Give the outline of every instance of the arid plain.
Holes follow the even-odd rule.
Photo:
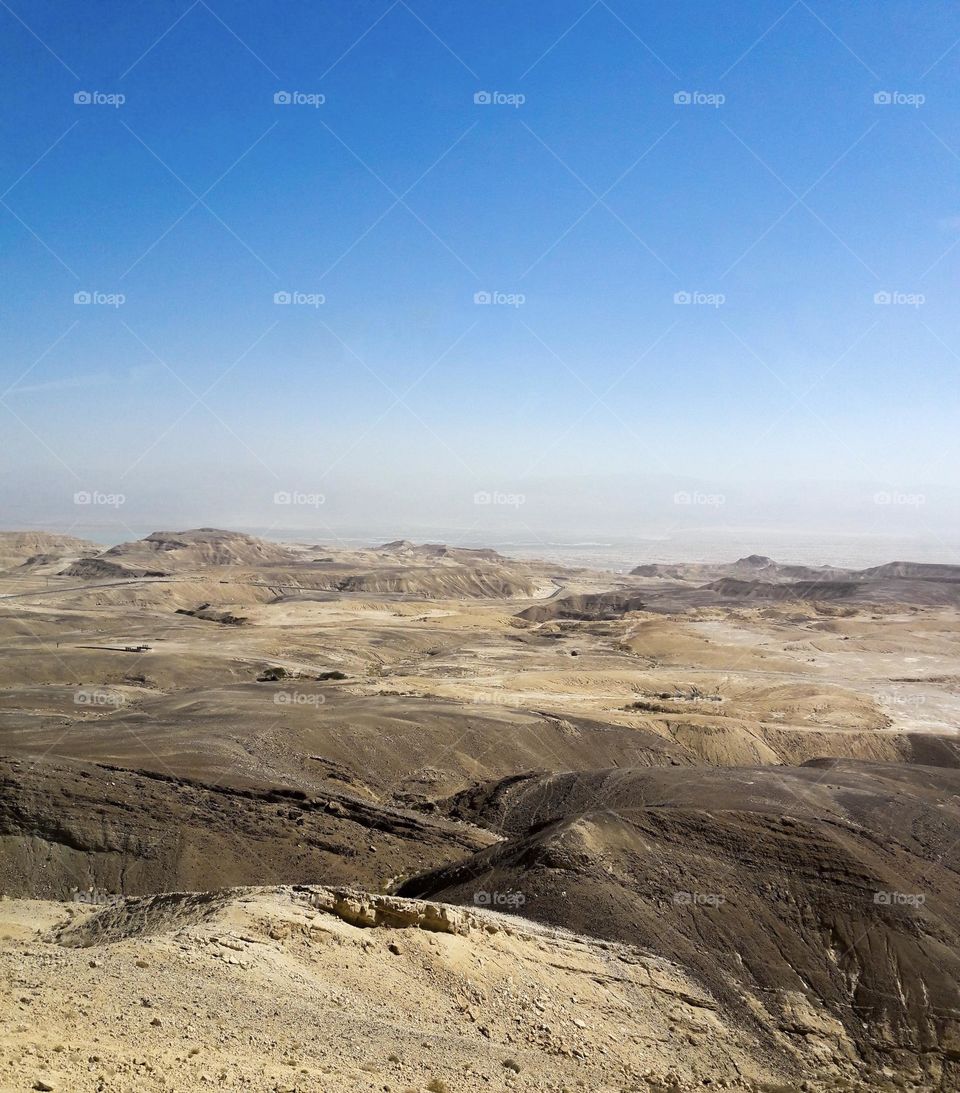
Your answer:
[[[639,566],[630,576],[514,561],[493,553],[398,541],[362,550],[268,542],[238,533],[201,529],[157,534],[111,548],[42,532],[0,534],[0,1014],[0,1089],[127,1090],[230,1088],[416,1090],[956,1089],[960,1084],[960,567],[898,563],[861,571],[783,565],[755,556],[722,565]]]

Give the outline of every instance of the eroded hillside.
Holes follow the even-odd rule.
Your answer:
[[[217,1083],[255,1089],[673,1089],[951,1089],[957,1088],[960,798],[960,631],[955,567],[897,564],[858,572],[781,565],[756,555],[725,566],[644,567],[626,576],[511,561],[494,552],[397,541],[363,550],[273,542],[202,528],[96,550],[79,540],[10,540],[11,567],[0,575],[0,884],[0,955],[9,987],[0,1052],[15,1089],[205,1088]],[[396,910],[377,927],[324,904],[318,889],[227,892],[248,885],[352,886],[351,904],[367,908],[390,892],[429,899],[432,911]],[[290,1030],[319,1026],[350,1045],[348,1069],[325,1047]],[[468,925],[436,935],[423,917]],[[214,1022],[229,1007],[235,1028],[224,1036]],[[76,983],[58,999],[51,975]],[[116,1032],[120,1013],[137,1035]],[[149,971],[162,961],[164,986]]]

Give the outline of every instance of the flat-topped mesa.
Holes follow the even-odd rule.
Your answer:
[[[729,577],[736,577],[777,581],[793,579],[811,578],[830,571],[829,567],[816,567],[783,565],[766,556],[753,554],[729,563],[696,563],[646,564],[638,566],[631,570],[631,575],[642,577],[694,581],[709,581]]]
[[[897,578],[919,580],[960,581],[960,565],[896,561],[859,571],[859,577],[863,579],[880,578]]]
[[[488,561],[495,562],[506,561],[503,555],[490,548],[453,547],[443,543],[428,543],[418,544],[405,539],[388,542],[376,548],[376,552],[423,558],[448,558],[460,561]]]
[[[640,577],[687,581],[704,583],[729,578],[779,583],[792,581],[832,579],[852,579],[855,571],[827,565],[814,566],[780,563],[765,555],[752,554],[728,563],[700,563],[646,564],[638,566],[631,570],[631,575]]]
[[[284,564],[293,561],[294,555],[289,548],[240,532],[209,528],[200,528],[176,532],[156,531],[140,540],[118,544],[105,551],[102,557],[132,568],[156,566],[156,554],[164,554],[163,566],[167,568],[190,568],[202,565],[239,565]]]
[[[822,601],[844,599],[852,603],[905,603],[930,606],[960,603],[960,565],[898,561],[864,569],[779,563],[765,556],[753,554],[729,563],[644,564],[631,569],[631,576],[666,582],[684,582],[658,588],[663,595],[672,594],[674,608],[683,600],[689,606],[702,606],[720,602],[765,600],[778,601]]]
[[[89,579],[121,579],[158,576],[216,566],[242,566],[287,565],[296,558],[289,548],[244,533],[211,528],[200,528],[177,532],[157,531],[139,540],[119,543],[94,555],[86,555],[63,570],[61,575]]]

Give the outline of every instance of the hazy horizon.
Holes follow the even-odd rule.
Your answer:
[[[190,489],[160,485],[128,495],[87,488],[63,503],[53,482],[44,491],[10,488],[0,518],[0,530],[44,530],[89,538],[105,546],[140,538],[152,532],[215,526],[274,539],[309,541],[355,547],[401,538],[476,547],[489,546],[507,553],[614,569],[629,568],[642,562],[729,561],[747,554],[764,553],[785,562],[866,566],[897,560],[960,562],[960,530],[954,518],[960,508],[958,491],[927,487],[929,492],[905,496],[883,483],[861,483],[842,488],[821,483],[766,483],[733,489],[711,480],[620,476],[533,481],[515,493],[494,482],[471,492],[469,483],[437,479],[411,490],[366,483],[341,493],[310,492],[291,474],[286,489],[273,492],[270,478],[250,471],[247,475],[194,480]]]
[[[532,537],[736,538],[745,527],[763,535],[861,536],[866,551],[893,539],[956,562],[960,527],[955,393],[960,325],[954,302],[960,239],[956,170],[960,152],[960,94],[952,77],[960,14],[952,4],[752,4],[741,9],[558,3],[547,8],[373,2],[276,14],[244,1],[223,12],[203,2],[98,10],[40,0],[27,11],[5,10],[6,129],[0,259],[8,287],[2,312],[0,522],[5,527],[136,529],[206,524],[319,530],[453,528],[491,542]]]
[[[470,548],[493,548],[505,556],[522,560],[541,560],[561,565],[624,572],[644,563],[727,563],[751,555],[766,555],[781,563],[862,568],[898,561],[929,563],[955,563],[960,556],[960,537],[929,540],[902,534],[877,534],[865,538],[861,533],[817,533],[806,531],[725,526],[719,529],[673,527],[644,533],[614,532],[591,539],[568,533],[530,529],[510,535],[507,530],[478,531],[475,526],[434,524],[311,526],[262,525],[229,522],[178,521],[140,524],[83,524],[0,528],[0,531],[37,531],[85,538],[104,548],[146,537],[155,532],[178,532],[204,527],[243,533],[276,542],[311,544],[321,549],[367,549],[403,538],[423,543],[437,543]]]

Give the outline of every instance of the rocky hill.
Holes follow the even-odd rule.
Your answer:
[[[269,887],[109,901],[93,889],[71,904],[11,901],[0,902],[0,1010],[0,1081],[4,1089],[100,1093],[105,1090],[196,1091],[224,1088],[264,1091],[429,1091],[435,1093],[586,1090],[672,1093],[701,1088],[749,1091],[784,1089],[787,1076],[746,1032],[724,1026],[715,1002],[675,966],[631,946],[603,943],[478,909],[467,911],[437,904],[321,887]]]
[[[727,1019],[752,1030],[786,1062],[793,1052],[825,1065],[867,1065],[874,1074],[886,1067],[926,1089],[954,1089],[960,1085],[960,1065],[954,1047],[960,1034],[960,878],[960,770],[831,760],[799,767],[712,771],[668,768],[587,772],[515,779],[451,799],[449,812],[505,836],[505,841],[403,884],[400,893],[472,906],[479,892],[514,893],[525,917],[658,952],[686,969],[700,988],[723,1002]]]
[[[22,532],[0,532],[0,570],[9,570],[41,556],[49,560],[74,558],[99,553],[102,548],[96,543],[72,536],[38,531],[26,531]]]

